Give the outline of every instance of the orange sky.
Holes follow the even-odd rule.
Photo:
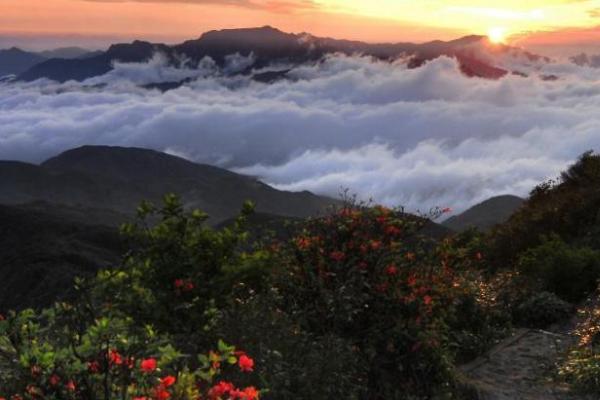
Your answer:
[[[105,36],[107,42],[137,38],[174,42],[199,36],[204,31],[221,28],[272,25],[286,31],[297,32],[307,31],[313,34],[370,41],[424,41],[434,39],[448,39],[471,33],[505,32],[507,36],[520,35],[520,43],[527,43],[531,32],[552,32],[551,35],[536,33],[537,43],[551,41],[599,41],[593,27],[600,24],[600,0],[505,0],[501,2],[480,0],[275,0],[0,0],[0,36],[58,36],[73,33],[84,38]]]

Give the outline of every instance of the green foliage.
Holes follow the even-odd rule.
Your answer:
[[[364,398],[367,367],[351,341],[332,334],[316,335],[300,328],[294,320],[294,316],[282,312],[274,307],[280,294],[274,293],[254,295],[242,300],[222,313],[217,328],[220,336],[232,343],[243,343],[246,350],[254,356],[260,366],[255,371],[264,387],[269,387],[269,393],[264,394],[264,399],[290,400],[295,399],[360,399]]]
[[[545,328],[552,324],[566,320],[572,315],[573,307],[570,303],[564,301],[553,293],[545,292],[540,292],[532,295],[516,307],[515,314],[515,318],[520,325],[532,328]]]
[[[267,271],[264,251],[251,254],[239,252],[238,247],[245,241],[244,221],[254,208],[250,203],[245,205],[240,216],[232,227],[216,231],[204,224],[208,216],[200,211],[185,212],[177,197],[168,194],[161,209],[147,203],[142,204],[138,210],[138,221],[123,226],[122,231],[130,239],[132,248],[128,254],[122,267],[100,272],[92,286],[92,297],[109,302],[105,305],[126,315],[131,316],[140,324],[152,323],[159,330],[187,338],[182,345],[190,346],[189,337],[192,333],[210,330],[217,310],[228,302],[233,288],[236,283],[245,281],[255,283],[264,281]],[[201,346],[207,343],[194,343]]]
[[[264,252],[254,257],[238,252],[236,247],[245,239],[240,225],[252,208],[248,203],[234,228],[216,231],[205,226],[205,215],[197,210],[187,214],[175,196],[166,196],[164,206],[158,209],[148,204],[140,205],[138,222],[122,227],[132,241],[132,248],[121,267],[99,272],[97,279],[76,281],[80,296],[74,304],[61,303],[38,314],[29,309],[0,319],[0,397],[89,400],[100,399],[158,399],[189,400],[198,398],[254,400],[258,398],[258,392],[244,373],[236,372],[235,363],[245,373],[254,369],[254,361],[245,354],[220,341],[216,351],[209,351],[219,306],[227,302],[234,284],[245,277],[259,275]],[[228,381],[217,381],[218,377],[246,382],[246,389],[238,389]]]
[[[78,301],[57,304],[39,314],[29,310],[11,314],[0,323],[0,372],[0,397],[16,395],[61,400],[99,399],[148,400],[170,399],[255,400],[260,381],[262,399],[322,398],[391,399],[459,398],[461,389],[454,372],[455,362],[481,353],[507,327],[497,303],[485,297],[486,278],[482,235],[472,232],[438,242],[425,235],[427,219],[380,207],[367,207],[350,203],[330,215],[306,221],[291,240],[248,245],[244,225],[253,208],[247,203],[237,221],[218,231],[206,226],[206,214],[196,211],[187,212],[175,196],[168,195],[160,208],[144,202],[138,209],[138,220],[121,228],[131,246],[121,265],[99,272],[95,279],[77,279]],[[217,339],[247,348],[254,359]]]
[[[520,209],[505,223],[495,229],[492,235],[491,256],[497,267],[506,267],[516,260],[523,251],[541,245],[544,236],[555,234],[568,243],[576,242],[600,250],[600,190],[600,155],[588,152],[581,156],[579,160],[560,176],[560,180],[550,180],[538,186],[531,192],[530,197]]]
[[[571,302],[577,302],[583,299],[595,289],[600,275],[600,252],[586,247],[575,247],[567,244],[557,236],[546,237],[539,246],[527,250],[519,257],[518,268],[523,275],[532,279],[539,290],[548,291],[554,293],[564,300]]]

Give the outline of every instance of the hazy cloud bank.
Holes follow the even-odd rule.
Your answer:
[[[600,149],[600,70],[554,63],[536,74],[558,74],[558,81],[543,81],[534,74],[529,78],[510,76],[498,81],[464,78],[453,59],[440,58],[419,69],[407,70],[402,62],[389,64],[359,57],[334,56],[317,65],[296,68],[288,74],[291,79],[269,84],[255,82],[246,77],[228,77],[218,72],[210,60],[204,60],[200,68],[169,68],[159,55],[147,64],[120,64],[109,74],[81,83],[42,82],[0,85],[0,158],[38,162],[65,149],[85,144],[100,144],[149,147],[258,176],[279,188],[336,195],[341,187],[347,187],[364,198],[372,197],[377,201],[423,210],[435,205],[454,207],[458,210],[490,196],[507,193],[524,195],[540,180],[555,175],[586,149]],[[135,85],[190,79],[190,83],[166,93],[143,89]],[[249,62],[233,58],[232,63]]]

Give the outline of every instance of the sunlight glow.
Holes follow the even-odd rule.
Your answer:
[[[507,31],[505,28],[501,27],[493,27],[488,30],[488,34],[487,35],[489,40],[493,43],[499,44],[501,43],[505,43],[507,38]]]

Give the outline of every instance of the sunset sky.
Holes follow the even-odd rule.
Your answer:
[[[27,43],[31,47],[51,47],[62,40],[66,43],[99,46],[118,40],[129,40],[136,38],[174,42],[199,36],[204,31],[223,28],[272,25],[286,31],[297,32],[307,31],[317,35],[372,41],[424,41],[434,39],[450,39],[466,34],[495,34],[499,39],[510,38],[515,42],[543,46],[554,43],[563,45],[574,43],[584,46],[600,38],[600,0],[542,0],[524,1],[520,0],[488,1],[464,0],[453,1],[435,0],[163,0],[0,0],[0,46],[12,41]]]

